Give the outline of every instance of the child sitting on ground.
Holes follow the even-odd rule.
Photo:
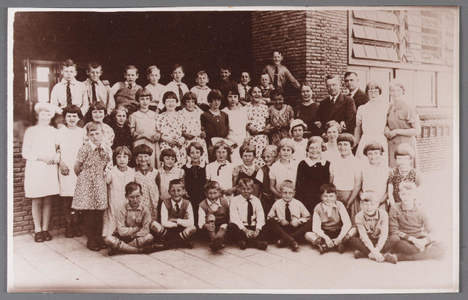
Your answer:
[[[109,248],[108,255],[111,256],[120,252],[123,253],[130,253],[134,254],[139,253],[150,253],[162,249],[164,245],[154,244],[152,243],[154,238],[150,233],[149,228],[152,221],[151,214],[148,209],[139,202],[142,194],[140,183],[130,182],[125,187],[125,196],[128,201],[124,208],[119,211],[116,216],[117,228],[116,232],[112,235],[105,236],[105,241]]]
[[[210,242],[209,247],[214,251],[216,251],[224,248],[224,237],[225,237],[229,222],[229,206],[228,201],[221,195],[219,184],[215,181],[209,181],[204,185],[205,193],[207,198],[200,203],[198,211],[198,227],[204,232],[208,234]]]
[[[161,205],[161,223],[153,222],[150,228],[155,231],[157,236],[161,238],[167,248],[178,247],[193,248],[193,244],[191,238],[196,232],[197,230],[194,224],[193,208],[189,200],[183,199],[183,195],[185,194],[185,186],[183,181],[179,179],[174,179],[169,184],[169,193],[171,197],[163,201],[163,205]]]
[[[388,195],[390,207],[396,203],[400,203],[401,199],[399,195],[399,186],[401,182],[405,181],[409,181],[414,182],[418,188],[421,184],[421,173],[417,170],[412,167],[412,161],[415,156],[414,150],[409,144],[403,143],[396,148],[394,155],[396,162],[398,166],[390,171],[388,181]]]
[[[289,180],[286,180],[281,183],[280,189],[282,198],[276,201],[273,206],[268,215],[268,224],[279,238],[278,242],[278,246],[282,246],[289,245],[293,251],[297,251],[299,247],[298,241],[304,238],[305,233],[311,228],[311,218],[310,214],[304,205],[299,201],[295,199],[294,200],[295,190],[293,182]]]
[[[417,185],[413,182],[403,181],[399,186],[399,195],[402,202],[394,204],[390,209],[390,235],[399,237],[399,241],[395,245],[394,250],[397,255],[398,261],[406,261],[430,259],[442,260],[444,256],[445,248],[442,243],[438,242],[434,239],[434,231],[422,206],[417,205]]]
[[[343,203],[337,200],[337,190],[334,184],[331,183],[322,185],[320,189],[320,195],[322,202],[315,207],[312,219],[312,232],[307,232],[305,235],[305,239],[314,245],[317,246],[321,254],[328,251],[333,248],[337,247],[340,253],[344,253],[345,249],[345,243],[350,239],[348,233],[351,228],[351,222],[349,216]]]
[[[254,182],[251,178],[244,178],[239,180],[238,189],[241,194],[231,199],[230,212],[230,221],[233,225],[231,227],[233,232],[233,236],[239,245],[240,249],[244,250],[249,246],[257,248],[264,251],[268,246],[267,242],[262,239],[262,229],[265,224],[265,217],[260,200],[252,194]]]
[[[388,251],[392,250],[399,238],[396,236],[389,236],[389,220],[387,212],[383,209],[379,209],[379,198],[374,191],[367,191],[361,195],[361,205],[362,209],[356,216],[356,224],[359,235],[359,237],[352,237],[350,241],[355,251],[354,256],[356,259],[360,258],[367,257],[378,262],[382,262],[386,261],[392,263],[397,263],[397,256],[388,252]]]

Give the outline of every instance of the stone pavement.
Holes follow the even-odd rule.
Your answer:
[[[196,241],[193,249],[168,250],[147,255],[120,255],[108,257],[107,250],[93,252],[86,249],[85,238],[66,239],[63,232],[52,232],[54,240],[39,244],[34,242],[31,235],[13,237],[13,250],[10,256],[9,291],[22,292],[157,292],[168,292],[175,289],[185,292],[203,291],[212,290],[218,292],[222,289],[228,291],[272,292],[273,289],[288,292],[292,289],[297,289],[304,293],[310,292],[317,293],[332,289],[336,292],[343,290],[359,293],[358,289],[380,290],[399,289],[410,289],[417,292],[426,289],[446,291],[455,289],[456,267],[453,263],[452,238],[453,233],[451,204],[448,185],[440,184],[441,178],[447,179],[450,174],[438,172],[425,177],[425,184],[429,190],[426,206],[435,226],[439,229],[441,240],[450,246],[446,256],[442,261],[399,262],[396,266],[388,263],[378,263],[365,259],[354,260],[351,249],[343,254],[333,252],[322,255],[309,244],[302,244],[300,250],[295,253],[288,248],[278,248],[273,244],[265,251],[254,249],[241,250],[234,246],[228,246],[219,253],[213,254],[206,245]]]

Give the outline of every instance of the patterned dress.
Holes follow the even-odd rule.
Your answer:
[[[176,112],[169,113],[165,111],[165,113],[158,115],[156,119],[156,130],[164,137],[168,137],[172,138],[174,136],[179,139],[182,137],[183,119],[182,115]],[[162,141],[162,137],[160,143],[160,148],[161,152],[165,149],[173,149],[176,153],[177,161],[175,165],[180,168],[186,163],[186,155],[185,148],[174,144],[173,148],[168,142]]]
[[[274,105],[269,107],[269,111],[270,123],[273,127],[278,126],[282,127],[278,130],[274,130],[270,135],[271,140],[271,144],[276,145],[284,138],[290,138],[289,125],[293,119],[294,113],[292,107],[288,105],[283,105],[282,110],[277,110]]]
[[[134,130],[133,137],[143,133],[148,133],[152,135],[156,134],[156,121],[157,113],[153,111],[149,110],[146,112],[138,111],[129,116],[129,124],[130,128]],[[150,147],[153,151],[149,161],[151,167],[158,166],[159,152],[156,144],[145,138],[133,141],[133,148],[139,145],[144,144]]]
[[[419,187],[421,183],[421,173],[417,170],[413,168],[408,172],[405,175],[401,172],[399,167],[397,167],[390,170],[389,175],[388,182],[393,185],[393,194],[395,202],[396,203],[402,202],[401,201],[401,199],[399,195],[399,190],[400,192],[399,186],[401,182],[406,181],[413,182]]]
[[[79,150],[76,161],[82,163],[82,169],[77,179],[76,187],[72,204],[72,208],[78,210],[104,210],[108,207],[107,194],[107,188],[104,170],[111,159],[110,160],[109,152],[102,148],[102,143],[99,148],[90,142],[88,142]]]
[[[200,116],[204,113],[201,109],[197,108],[194,111],[190,112],[184,108],[178,113],[182,116],[183,120],[182,132],[183,132],[196,136],[191,140],[186,139],[184,147],[185,150],[192,142],[197,142],[201,144],[203,148],[203,152],[201,160],[208,164],[208,152],[205,139],[202,139],[200,136],[202,132]],[[187,157],[187,161],[191,158]]]
[[[261,167],[265,164],[262,158],[262,153],[264,149],[269,143],[268,138],[264,131],[268,121],[269,115],[268,106],[260,103],[257,107],[249,102],[245,107],[247,111],[247,114],[249,125],[255,128],[259,133],[255,135],[251,134],[250,144],[256,148],[255,162],[254,160],[255,165]]]
[[[112,147],[115,136],[113,129],[107,124],[103,123],[103,129],[104,133],[101,145],[108,153],[111,159],[108,164],[106,168],[106,172],[110,170],[113,164],[112,159],[113,156]],[[87,133],[87,126],[88,126],[93,122],[90,122],[86,124],[84,128]],[[85,137],[85,142],[89,141],[89,139],[87,135]]]
[[[157,220],[158,213],[157,208],[158,210],[159,198],[159,190],[156,183],[156,179],[158,172],[156,169],[150,167],[142,173],[137,167],[135,171],[135,182],[139,183],[142,187],[142,194],[141,203],[149,209],[151,213],[152,220]]]

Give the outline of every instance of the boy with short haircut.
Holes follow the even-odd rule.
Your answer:
[[[149,107],[152,111],[163,110],[161,109],[165,107],[162,104],[162,97],[166,91],[166,87],[159,83],[160,77],[161,79],[160,70],[157,66],[153,65],[147,68],[147,79],[149,80],[149,84],[144,87],[152,94],[152,100]]]
[[[104,103],[106,107],[106,114],[109,116],[115,107],[115,101],[110,89],[109,83],[105,84],[99,79],[103,73],[102,69],[102,65],[96,62],[92,62],[88,64],[88,68],[86,72],[89,77],[83,82],[86,88],[89,104],[92,104],[100,101]]]
[[[394,205],[390,208],[390,236],[397,236],[399,240],[394,247],[394,251],[397,255],[398,261],[406,261],[432,259],[442,260],[444,256],[445,247],[434,239],[434,231],[423,208],[416,203],[417,195],[417,187],[414,182],[404,181],[399,186],[401,202]]]
[[[129,202],[125,206],[125,208],[118,212],[116,217],[117,225],[117,231],[112,235],[107,235],[104,240],[109,247],[108,254],[110,256],[120,253],[150,253],[162,249],[162,245],[157,244],[153,244],[153,237],[150,233],[149,228],[152,221],[149,209],[140,203],[140,199],[142,194],[141,185],[135,182],[129,182],[125,188],[125,195]]]
[[[379,200],[377,196],[374,192],[370,190],[361,195],[361,204],[362,210],[356,215],[355,220],[356,226],[360,237],[352,237],[350,241],[355,251],[354,256],[356,259],[360,258],[367,257],[378,262],[382,262],[386,261],[392,263],[397,263],[397,256],[388,252],[393,249],[399,238],[395,236],[389,236],[389,221],[387,212],[383,209],[379,209]]]
[[[262,229],[265,224],[265,217],[260,200],[252,194],[254,183],[253,179],[247,178],[239,179],[238,190],[241,194],[231,199],[230,212],[230,221],[233,225],[231,227],[233,231],[233,235],[238,242],[240,249],[245,250],[248,246],[252,246],[261,250],[266,250],[268,246],[267,242],[262,240]]]
[[[345,249],[344,243],[350,239],[348,233],[351,228],[351,221],[344,205],[341,201],[337,201],[337,190],[334,184],[330,183],[321,186],[320,189],[320,195],[322,202],[315,207],[312,219],[312,232],[307,232],[305,235],[305,239],[314,245],[317,246],[321,254],[329,251],[329,249],[337,247],[340,253],[344,253]]]
[[[286,66],[282,65],[281,63],[284,57],[281,51],[275,48],[272,52],[272,56],[273,64],[268,65],[264,68],[263,72],[268,74],[269,78],[275,89],[280,88],[284,88],[286,81],[289,81],[296,89],[300,89],[300,83],[295,79]]]
[[[196,79],[197,85],[193,87],[192,87],[190,91],[194,93],[197,97],[198,106],[204,111],[206,111],[209,109],[208,96],[211,90],[207,85],[208,81],[209,83],[209,78],[207,73],[206,72],[202,70],[197,73],[197,77]]]
[[[271,93],[274,89],[272,85],[268,74],[267,73],[263,73],[260,78],[260,86],[262,95],[262,99],[266,104],[270,104],[271,100]]]
[[[214,86],[214,89],[221,91],[221,92],[224,97],[220,108],[222,109],[228,105],[227,100],[227,98],[228,92],[234,90],[232,89],[237,89],[237,82],[236,82],[230,78],[231,74],[231,67],[229,66],[221,66],[220,71],[220,81],[216,82]]]
[[[76,68],[76,64],[70,59],[63,62],[61,69],[62,80],[53,87],[50,97],[50,103],[62,109],[70,105],[75,105],[79,107],[83,116],[87,113],[90,104],[88,98],[86,87],[83,83],[76,80],[77,71]],[[63,118],[58,118],[54,121],[56,125],[62,125]]]
[[[198,217],[198,227],[204,232],[208,234],[210,241],[209,247],[214,251],[216,251],[224,248],[224,239],[229,223],[229,203],[225,198],[221,196],[220,187],[216,181],[209,181],[204,185],[205,193],[207,198],[199,204]]]
[[[161,208],[161,224],[153,222],[150,228],[157,233],[155,234],[162,239],[166,247],[175,247],[180,246],[188,248],[193,248],[193,244],[191,238],[196,232],[196,228],[194,224],[194,220],[193,209],[190,201],[182,198],[185,193],[185,186],[183,180],[179,179],[170,180],[169,189],[170,199],[164,199]]]
[[[308,140],[304,138],[304,133],[307,129],[307,126],[302,119],[296,119],[291,122],[290,127],[290,132],[295,144],[295,150],[292,156],[293,158],[299,162],[303,160],[307,157],[306,155],[306,151]]]
[[[220,110],[220,106],[224,98],[220,90],[213,89],[208,95],[208,102],[210,106],[209,110],[205,112],[200,116],[201,120],[201,125],[206,134],[206,143],[208,147],[212,146],[212,138],[217,137],[226,138],[229,132],[229,120],[228,115],[224,112]],[[210,156],[210,161],[213,161],[214,156]],[[211,153],[208,154],[212,155]]]
[[[298,240],[303,239],[305,234],[311,227],[311,217],[305,206],[298,200],[294,199],[295,193],[295,188],[293,182],[289,180],[286,180],[281,183],[280,189],[282,198],[276,201],[273,206],[268,215],[268,224],[270,227],[279,238],[278,242],[278,246],[283,247],[281,246],[289,245],[293,251],[297,251],[299,248]]]
[[[128,115],[130,115],[134,112],[138,110],[138,102],[135,101],[135,95],[138,90],[143,88],[135,82],[139,78],[138,69],[133,65],[126,66],[124,76],[126,80],[125,82],[118,82],[113,85],[111,89],[111,93],[115,100],[116,105],[123,104],[128,110]]]
[[[251,86],[247,85],[250,83],[251,79],[250,74],[246,71],[242,71],[240,79],[240,83],[238,84],[239,96],[239,102],[244,106],[251,102],[250,96],[249,93],[251,89]]]
[[[166,92],[171,91],[175,93],[177,97],[178,101],[178,106],[180,106],[181,100],[183,96],[186,92],[190,92],[186,84],[182,82],[182,78],[183,79],[185,75],[183,66],[182,66],[178,64],[174,64],[171,69],[171,77],[174,79],[166,85]],[[164,109],[164,104],[163,106],[159,105],[159,107],[163,107]]]

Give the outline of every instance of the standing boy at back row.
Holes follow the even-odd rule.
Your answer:
[[[128,110],[128,115],[130,115],[134,112],[138,110],[138,102],[135,101],[135,95],[138,90],[142,87],[135,82],[139,78],[138,69],[132,65],[128,65],[124,74],[126,81],[124,82],[118,82],[113,85],[111,89],[111,92],[115,100],[117,106],[123,104]]]
[[[84,117],[89,108],[89,102],[86,91],[85,85],[75,79],[77,74],[76,65],[71,59],[67,59],[62,65],[61,70],[62,80],[53,87],[50,97],[50,103],[53,105],[62,109],[70,105],[77,105],[81,110]],[[63,117],[57,117],[54,122],[55,126],[59,128],[64,125]]]
[[[89,104],[92,104],[96,102],[102,102],[106,107],[106,114],[109,115],[115,107],[115,101],[110,88],[108,84],[104,84],[100,79],[100,78],[103,73],[101,64],[96,62],[92,62],[88,64],[88,68],[86,72],[89,77],[83,82],[86,87],[87,96],[89,100]]]

